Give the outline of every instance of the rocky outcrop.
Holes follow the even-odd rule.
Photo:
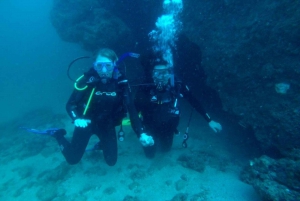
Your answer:
[[[241,125],[254,127],[256,137],[260,142],[263,149],[277,149],[281,154],[288,155],[289,150],[300,146],[299,132],[300,128],[299,120],[300,116],[300,93],[299,95],[300,85],[299,79],[300,75],[300,28],[299,24],[300,14],[300,5],[299,1],[286,0],[282,1],[273,1],[269,0],[261,1],[254,0],[245,2],[230,0],[213,2],[192,0],[185,4],[185,8],[182,18],[184,19],[185,31],[189,38],[201,47],[203,54],[202,62],[208,77],[208,85],[218,91],[222,101],[224,110],[239,117]],[[290,88],[284,93],[279,93],[275,86],[280,83],[285,84]]]
[[[292,201],[300,200],[299,154],[300,140],[299,136],[300,126],[299,122],[300,116],[300,80],[300,39],[300,2],[291,0],[275,1],[268,0],[260,1],[253,0],[245,2],[232,0],[212,2],[191,0],[185,7],[183,16],[185,27],[185,32],[191,40],[199,45],[202,50],[202,63],[207,75],[208,85],[217,90],[222,102],[225,111],[238,117],[241,126],[253,128],[256,138],[259,142],[262,149],[271,156],[278,159],[273,159],[266,156],[251,161],[249,166],[245,168],[241,175],[242,180],[252,185],[265,201],[283,200]]]
[[[102,47],[112,47],[125,45],[132,40],[131,35],[131,31],[125,23],[113,13],[103,8],[103,6],[106,2],[94,0],[73,0],[67,1],[59,0],[55,0],[53,4],[53,8],[51,12],[51,21],[57,32],[63,40],[80,44],[85,50],[94,51]]]
[[[241,174],[241,178],[243,181],[252,185],[265,201],[279,201],[283,200],[288,201],[293,201],[300,200],[300,162],[299,158],[291,160],[292,159],[285,159],[275,160],[270,158],[266,156],[263,156],[250,162],[249,166],[244,169]]]

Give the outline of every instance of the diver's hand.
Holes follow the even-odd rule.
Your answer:
[[[216,133],[221,131],[222,129],[222,127],[220,123],[214,121],[210,121],[209,124],[210,128],[215,132],[216,132]]]
[[[144,147],[152,146],[154,145],[154,141],[152,137],[152,136],[147,135],[146,133],[142,133],[139,139],[139,140]]]
[[[77,127],[79,127],[83,128],[87,127],[90,122],[91,124],[91,120],[87,119],[77,119],[74,121],[74,125]]]

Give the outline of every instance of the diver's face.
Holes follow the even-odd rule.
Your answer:
[[[163,65],[159,65],[155,66],[153,71],[152,76],[154,82],[160,90],[163,86],[167,85],[168,82],[171,76],[170,71],[170,70],[167,66]]]
[[[96,59],[96,61],[94,63],[94,68],[97,72],[100,77],[102,82],[105,83],[107,82],[107,80],[112,78],[114,68],[114,64],[113,61],[106,57],[100,56],[99,55]]]

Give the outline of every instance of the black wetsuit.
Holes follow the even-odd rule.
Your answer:
[[[203,108],[199,101],[194,97],[187,86],[180,82],[176,82],[174,88],[169,85],[162,91],[157,90],[155,84],[144,85],[140,86],[135,96],[135,105],[138,112],[141,112],[142,117],[142,121],[145,128],[145,132],[153,137],[155,142],[154,146],[148,147],[144,147],[145,155],[150,158],[154,157],[156,150],[157,144],[159,144],[162,151],[169,151],[172,145],[174,133],[177,129],[179,122],[180,115],[179,100],[182,97],[186,98],[190,104],[194,107],[196,111],[200,113],[205,119],[208,123],[210,120],[210,118]]]
[[[101,82],[97,73],[93,68],[88,72],[84,76],[77,84],[78,88],[81,88],[82,90],[75,89],[68,101],[66,107],[68,114],[74,121],[77,119],[88,119],[92,121],[86,128],[75,127],[71,143],[66,140],[63,135],[56,136],[56,138],[68,163],[75,164],[79,162],[84,153],[90,138],[93,134],[97,135],[100,140],[100,146],[103,152],[106,163],[111,166],[115,165],[117,158],[117,138],[115,128],[115,126],[120,125],[128,110],[132,127],[138,136],[142,131],[141,123],[132,101],[130,88],[126,79],[122,76],[117,79],[111,79],[108,83],[104,84]],[[87,87],[83,89],[86,85]],[[90,98],[90,103],[88,103]]]

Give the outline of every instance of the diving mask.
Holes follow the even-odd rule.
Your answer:
[[[153,72],[153,79],[157,79],[162,80],[171,78],[170,77],[170,71],[167,69],[154,69]]]
[[[115,66],[113,62],[95,62],[94,65],[94,69],[98,72],[102,72],[113,71]]]
[[[171,78],[170,70],[168,69],[154,69],[153,72],[152,77],[155,84],[158,90],[163,90],[164,88],[168,83],[170,76]]]

